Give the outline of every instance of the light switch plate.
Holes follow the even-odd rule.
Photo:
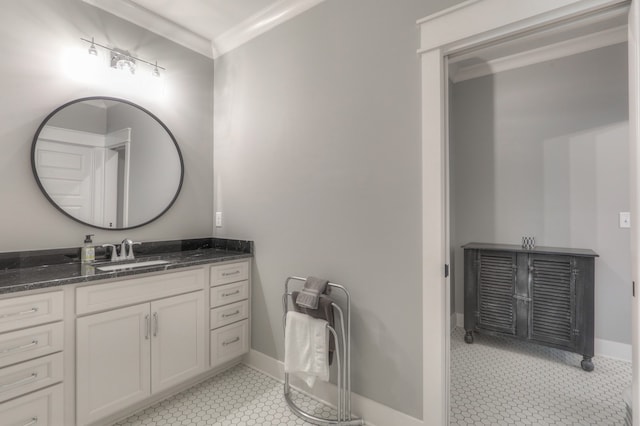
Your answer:
[[[630,220],[630,212],[620,212],[619,215],[619,227],[622,228],[629,228],[631,227]]]
[[[222,212],[216,212],[215,217],[215,226],[218,227],[222,227]]]

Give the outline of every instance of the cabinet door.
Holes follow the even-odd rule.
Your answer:
[[[529,327],[530,333],[530,339],[562,346],[573,349],[575,345],[575,270],[573,258],[566,256],[552,256],[531,254],[530,259],[530,267],[531,303]]]
[[[59,384],[12,400],[4,403],[0,404],[0,421],[2,425],[31,426],[60,426],[65,425],[63,412],[64,410],[63,398],[64,392],[62,384]]]
[[[205,370],[205,326],[204,291],[196,292],[160,300],[151,303],[152,320],[152,389],[154,393],[170,387],[200,373]]]
[[[77,334],[77,350],[76,354],[77,372],[77,420],[80,425],[88,424],[142,400],[151,394],[150,375],[150,356],[149,303],[129,307],[83,317],[76,320]]]
[[[516,253],[500,252],[480,252],[479,256],[478,275],[477,281],[478,285],[477,293],[478,301],[477,321],[480,328],[499,332],[514,335],[516,331],[516,319],[515,315],[516,305],[515,293],[516,271]]]

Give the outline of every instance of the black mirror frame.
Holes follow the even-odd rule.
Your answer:
[[[81,224],[102,230],[117,231],[135,229],[146,225],[156,220],[166,213],[173,205],[180,194],[184,178],[184,162],[182,154],[177,142],[174,136],[167,126],[155,115],[145,108],[130,101],[120,98],[105,96],[93,96],[76,99],[68,102],[58,107],[45,117],[45,118],[39,126],[34,136],[31,148],[31,165],[33,174],[37,184],[41,191],[52,205],[66,216]],[[61,110],[73,104],[92,100],[98,100],[115,101],[127,104],[140,110],[146,113],[158,123],[160,124],[167,133],[174,144],[177,152],[180,163],[180,178],[176,193],[165,209],[156,216],[145,222],[132,226],[120,228],[110,228],[98,226],[90,223],[85,222],[69,214],[56,203],[49,195],[43,186],[37,173],[35,161],[35,154],[36,144],[43,128],[52,117]]]

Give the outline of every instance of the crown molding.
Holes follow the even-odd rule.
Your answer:
[[[217,56],[212,47],[211,41],[165,18],[129,0],[81,0],[84,2],[94,6],[137,25],[205,56],[211,58]]]
[[[258,12],[222,34],[213,40],[209,40],[149,10],[130,0],[81,0],[87,3],[133,23],[205,56],[215,59],[219,56],[230,51],[313,7],[326,0],[280,0],[268,7]]]
[[[477,64],[465,67],[455,61],[451,61],[450,80],[455,83],[496,73],[527,66],[584,52],[620,43],[627,42],[627,26],[622,26],[610,29],[537,48]]]
[[[214,39],[213,42],[214,49],[217,53],[216,57],[230,51],[258,36],[283,23],[321,3],[326,0],[279,0],[279,1],[248,18],[239,24]]]

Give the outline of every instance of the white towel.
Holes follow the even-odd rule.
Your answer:
[[[329,382],[328,342],[329,336],[327,325],[327,321],[313,318],[308,315],[293,311],[289,311],[286,316],[285,335],[285,355],[284,368],[286,373],[294,373],[306,382],[310,388],[314,385],[316,378]]]

